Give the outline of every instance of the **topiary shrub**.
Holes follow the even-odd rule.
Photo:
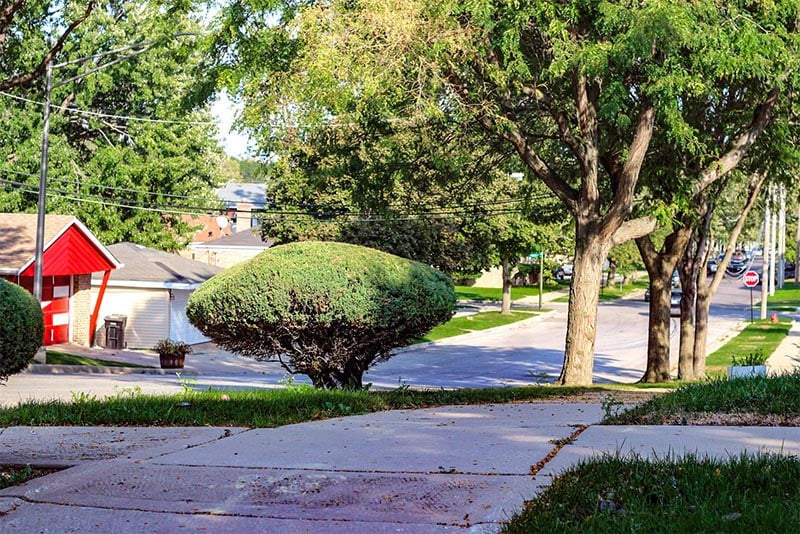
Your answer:
[[[394,349],[422,336],[434,326],[451,319],[455,304],[455,295],[451,281],[444,274],[423,264],[364,247],[333,242],[313,242],[307,241],[273,247],[253,258],[218,274],[204,283],[190,296],[186,311],[190,322],[224,349],[259,360],[277,359],[288,372],[308,375],[317,388],[362,388],[362,375],[374,362],[387,360]]]
[[[43,315],[40,305],[33,295],[23,288],[0,278],[0,381],[5,381],[9,376],[25,369],[32,360],[42,343],[44,331]]]

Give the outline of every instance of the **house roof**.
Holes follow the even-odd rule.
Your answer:
[[[222,270],[222,268],[186,258],[175,254],[148,248],[143,246],[128,242],[113,244],[108,247],[111,252],[124,263],[124,267],[112,272],[109,282],[109,286],[191,289],[196,287]],[[99,278],[93,278],[93,282],[99,283]]]
[[[119,262],[76,217],[65,215],[46,215],[44,225],[43,276],[83,274],[115,269],[121,266]],[[28,276],[33,276],[36,249],[36,238],[38,222],[38,214],[20,214],[0,213],[0,274]]]
[[[249,203],[257,207],[262,207],[267,203],[266,184],[254,183],[228,183],[223,187],[214,190],[219,198],[227,203],[232,207],[239,203]]]
[[[210,240],[202,243],[191,244],[190,247],[196,249],[245,248],[267,249],[275,242],[272,240],[265,242],[261,239],[260,231],[244,230]]]

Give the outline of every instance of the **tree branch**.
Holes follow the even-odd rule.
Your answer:
[[[701,173],[701,178],[692,191],[694,197],[698,195],[732,169],[736,167],[748,150],[771,121],[773,111],[780,95],[779,87],[774,87],[767,96],[766,100],[755,109],[753,119],[748,129],[733,141],[731,148],[723,155]]]
[[[4,82],[0,82],[0,90],[5,90],[22,85],[27,84],[43,75],[46,69],[47,65],[57,53],[61,51],[68,36],[82,23],[89,17],[95,6],[97,0],[89,0],[87,7],[83,15],[71,23],[64,31],[56,43],[45,56],[37,68],[33,71]]]

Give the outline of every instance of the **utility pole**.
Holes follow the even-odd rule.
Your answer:
[[[786,228],[786,217],[785,188],[783,184],[778,185],[779,197],[779,204],[780,208],[778,226],[778,261],[777,270],[778,288],[782,289],[784,285],[785,269],[785,262],[786,244],[785,240]]]
[[[34,257],[35,264],[34,269],[33,294],[40,303],[42,299],[44,241],[49,140],[49,124],[52,90],[81,79],[96,72],[144,53],[161,41],[151,40],[84,57],[54,65],[51,60],[46,64],[45,85],[45,100],[44,104],[39,189],[38,195],[36,239]],[[92,69],[55,84],[52,83],[52,71],[69,65],[82,64],[90,60],[104,59],[109,56],[119,54],[123,52],[130,52],[126,55],[107,61]],[[172,35],[171,38],[195,35],[194,33],[185,32]]]
[[[766,319],[767,314],[768,282],[769,272],[768,268],[770,260],[769,257],[771,252],[769,247],[770,239],[771,214],[770,211],[770,196],[768,192],[765,199],[764,220],[764,240],[762,260],[763,261],[761,294],[760,309],[760,319]]]
[[[772,214],[771,221],[772,222],[770,238],[770,274],[769,295],[774,296],[775,292],[776,270],[777,250],[776,246],[777,234],[777,213],[775,213],[776,209],[776,189],[774,183],[770,188],[770,198]]]

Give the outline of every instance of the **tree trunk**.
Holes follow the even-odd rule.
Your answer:
[[[600,286],[602,281],[602,267],[609,249],[608,243],[604,243],[596,234],[579,240],[576,244],[573,273],[570,286],[567,331],[564,362],[561,375],[556,383],[562,385],[591,385],[596,335],[597,316]]]
[[[502,270],[502,281],[503,285],[502,290],[502,298],[501,315],[511,315],[511,286],[512,284],[510,262],[508,256],[503,256],[501,260]]]
[[[670,344],[669,333],[671,316],[670,309],[671,278],[678,261],[685,251],[692,231],[685,227],[679,227],[667,236],[660,250],[656,251],[650,237],[646,236],[636,239],[637,247],[649,274],[651,291],[649,315],[649,330],[647,356],[647,365],[641,382],[651,383],[666,382],[670,380]]]
[[[695,304],[697,291],[697,287],[694,278],[687,276],[686,282],[682,282],[682,295],[680,309],[679,351],[678,368],[678,380],[694,380],[694,365],[693,358],[695,346]]]
[[[766,173],[755,173],[749,181],[747,198],[741,215],[731,231],[726,247],[726,252],[723,258],[718,264],[718,268],[710,284],[698,283],[696,309],[696,315],[694,341],[695,350],[693,355],[694,371],[695,379],[705,376],[706,362],[706,347],[709,310],[712,298],[719,286],[747,217],[759,195],[761,187],[766,177]],[[706,216],[708,220],[713,215],[710,211]],[[698,278],[705,280],[704,271]],[[713,202],[710,209],[713,210]]]
[[[609,264],[609,269],[607,275],[606,283],[606,287],[613,287],[616,277],[616,263],[612,260]]]
[[[707,283],[698,283],[696,304],[695,311],[695,324],[693,360],[693,373],[694,379],[705,378],[706,362],[706,346],[710,304],[712,295],[711,288]],[[701,274],[700,278],[705,282],[706,278],[705,274]]]

